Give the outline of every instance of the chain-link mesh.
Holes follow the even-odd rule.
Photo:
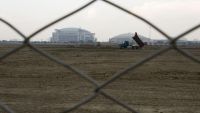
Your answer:
[[[179,35],[175,37],[171,37],[156,26],[144,18],[124,8],[119,5],[112,2],[108,0],[101,0],[101,1],[106,3],[138,19],[149,25],[157,31],[167,38],[170,43],[171,44],[167,47],[152,54],[147,57],[136,63],[134,63],[120,71],[115,73],[110,79],[101,84],[100,84],[95,80],[90,77],[77,68],[72,66],[53,56],[35,47],[30,43],[30,39],[36,35],[43,31],[49,27],[73,15],[81,11],[94,3],[98,1],[99,0],[92,0],[79,8],[61,17],[50,23],[39,29],[30,35],[28,36],[25,35],[20,31],[12,25],[12,24],[1,18],[0,17],[0,21],[8,26],[18,34],[22,37],[24,38],[23,44],[15,48],[1,56],[0,57],[0,61],[13,54],[18,51],[27,46],[29,47],[36,52],[64,67],[67,68],[78,75],[78,76],[83,78],[94,85],[96,87],[93,91],[93,94],[87,97],[80,101],[75,105],[68,109],[67,109],[61,113],[68,113],[89,102],[99,95],[101,95],[121,106],[133,113],[137,113],[133,108],[126,104],[120,101],[109,94],[102,90],[103,88],[117,79],[127,73],[131,70],[134,70],[143,65],[149,61],[162,54],[165,53],[170,50],[173,49],[180,53],[187,58],[197,63],[200,63],[200,60],[196,58],[191,54],[177,47],[177,43],[176,45],[177,40],[190,33],[194,31],[200,27],[200,24],[197,25],[191,28]],[[14,111],[7,106],[1,102],[0,103],[0,108],[9,113],[14,113]]]

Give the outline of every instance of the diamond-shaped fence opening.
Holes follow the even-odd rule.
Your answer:
[[[130,66],[126,67],[118,72],[114,73],[112,77],[106,81],[100,84],[97,81],[90,77],[85,73],[79,70],[75,67],[65,63],[62,60],[58,59],[51,55],[37,48],[30,43],[30,39],[39,33],[43,31],[49,27],[63,20],[64,19],[69,17],[77,13],[96,2],[98,0],[92,0],[86,4],[62,17],[61,17],[54,21],[39,29],[33,33],[28,36],[26,36],[18,30],[8,22],[1,18],[0,21],[7,25],[13,30],[19,34],[19,35],[25,39],[23,45],[19,45],[19,46],[4,54],[0,56],[0,60],[1,62],[6,58],[11,55],[15,53],[26,46],[27,46],[34,51],[40,54],[48,59],[53,61],[58,64],[70,70],[80,77],[86,80],[90,83],[95,87],[97,88],[93,89],[92,95],[89,96],[78,102],[78,103],[63,111],[63,113],[67,113],[72,111],[91,101],[99,95],[101,95],[115,103],[121,106],[131,112],[136,113],[136,111],[130,106],[127,103],[120,101],[104,90],[104,86],[105,87],[116,80],[120,77],[132,70],[135,70],[149,61],[172,49],[173,49],[180,53],[184,56],[199,64],[200,63],[199,59],[196,58],[191,54],[179,48],[177,48],[177,40],[188,34],[193,31],[194,31],[200,27],[200,24],[197,25],[184,32],[176,37],[175,38],[171,37],[156,26],[144,18],[139,16],[140,15],[135,14],[128,10],[114,3],[107,0],[103,0],[100,2],[104,2],[130,15],[135,17],[145,23],[149,25],[154,29],[160,33],[170,41],[170,42],[169,46],[150,55],[135,63],[131,63]],[[13,113],[14,112],[2,103],[0,105],[2,109],[9,113]]]
[[[90,76],[97,80],[108,80],[106,79],[101,79],[103,76],[109,78],[117,70],[119,70],[129,65],[129,63],[139,61],[146,56],[156,51],[148,49],[150,47],[144,46],[143,52],[141,49],[132,51],[131,49],[121,49],[123,53],[119,54],[119,44],[113,44],[101,43],[99,47],[103,48],[102,46],[109,46],[102,49],[98,49],[95,43],[88,43],[83,41],[77,44],[73,44],[73,42],[53,42],[53,41],[45,43],[45,42],[41,44],[33,41],[35,40],[39,41],[39,39],[45,35],[47,30],[40,33],[36,36],[31,39],[31,44],[37,48],[48,53],[64,62],[76,67],[81,70],[83,70]],[[100,2],[98,2],[93,5],[73,16],[55,25],[48,29],[49,34],[49,29],[53,33],[48,35],[54,36],[57,33],[62,32],[62,33],[70,31],[75,32],[85,30],[89,30],[96,35],[103,36],[112,32],[124,32],[123,36],[124,35],[130,38],[130,46],[132,43],[136,43],[132,38],[134,35],[134,33],[129,33],[131,32],[144,30],[145,33],[149,33],[148,28],[150,27],[139,20],[121,11],[117,12],[115,7],[111,7],[107,4]],[[74,27],[75,26],[81,25],[81,28],[72,27],[60,29],[60,25],[71,26],[72,22]],[[100,15],[98,16],[90,17],[88,13],[89,13],[95,9],[95,15]],[[125,21],[129,22],[129,27],[123,22]],[[84,17],[80,21],[76,22],[80,17]],[[158,47],[155,50],[159,51],[162,48]],[[140,27],[136,27],[136,23],[140,25]],[[96,34],[95,30],[101,31]],[[115,37],[119,36],[121,35],[116,34]],[[112,17],[108,16],[112,13]],[[138,35],[142,34],[138,31]],[[85,27],[87,29],[81,29]],[[99,27],[99,22],[101,24]],[[106,9],[106,13],[104,12]]]

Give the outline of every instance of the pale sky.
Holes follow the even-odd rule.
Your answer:
[[[100,41],[108,41],[108,39],[119,34],[133,32],[131,33],[137,32],[140,34],[153,39],[164,39],[164,37],[151,28],[146,24],[139,20],[99,0],[91,6],[80,12],[70,17],[47,29],[43,32],[34,37],[32,40],[36,40],[38,41],[45,40],[49,40],[49,37],[51,37],[52,33],[55,29],[58,29],[70,27],[76,27],[85,29],[95,33],[96,38]],[[110,0],[112,1],[147,19],[154,24],[160,28],[171,36],[176,36],[195,25],[200,23],[200,0]],[[25,34],[28,35],[35,31],[37,29],[41,27],[63,15],[79,7],[83,4],[91,0],[0,0],[0,18],[5,19],[10,22],[14,25]],[[18,40],[22,39],[6,26],[0,22],[0,40],[12,40],[16,39]],[[184,37],[189,40],[200,40],[200,29],[199,29]]]

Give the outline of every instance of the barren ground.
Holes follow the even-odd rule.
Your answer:
[[[95,87],[90,83],[80,77],[69,70],[56,63],[51,61],[32,50],[27,47],[8,57],[0,62],[0,100],[2,101],[16,111],[16,113],[58,113],[72,106],[81,100],[92,94]],[[142,66],[129,72],[108,85],[103,90],[121,101],[131,106],[140,113],[200,113],[200,65],[186,58],[173,50],[171,50],[146,63]],[[39,48],[46,51],[67,63],[81,70],[100,83],[102,83],[110,78],[113,74],[131,64],[136,63],[143,59],[145,57],[159,50],[159,48],[145,48],[140,50],[101,48],[67,48],[63,46],[59,46],[57,47],[41,47]],[[98,95],[95,99],[71,113],[130,113],[130,112],[102,96]],[[185,49],[200,59],[200,48],[194,49]],[[6,47],[1,45],[0,50],[0,55],[1,55],[13,47],[12,46]]]

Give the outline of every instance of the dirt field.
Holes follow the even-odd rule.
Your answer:
[[[94,86],[67,69],[49,60],[28,48],[25,48],[12,55],[0,62],[0,100],[4,102],[18,113],[58,113],[70,107],[89,95],[93,94]],[[175,51],[172,50],[154,59],[133,71],[132,71],[118,79],[104,88],[104,91],[116,98],[128,104],[140,113],[200,113],[200,65],[184,57]],[[147,48],[140,50],[119,49],[81,48],[68,48],[59,46],[61,47],[39,47],[42,49],[61,59],[65,62],[74,66],[86,73],[91,77],[101,83],[109,79],[113,74],[131,63],[136,63],[145,57],[159,50],[159,48]],[[100,95],[92,101],[76,110],[70,113],[130,113],[130,112],[109,100]],[[200,58],[200,48],[198,49],[186,49],[194,54],[197,58]],[[13,47],[4,47],[0,46],[0,55]]]

